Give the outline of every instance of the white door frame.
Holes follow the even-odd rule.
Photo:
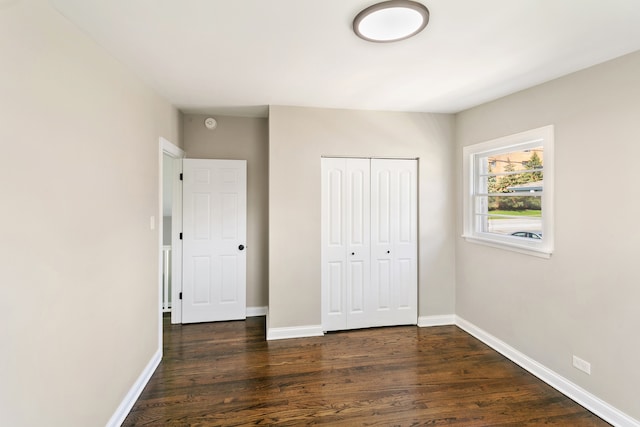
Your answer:
[[[164,138],[160,137],[159,146],[159,220],[159,284],[159,298],[162,299],[162,266],[163,232],[162,220],[163,216],[163,191],[162,187],[163,181],[163,156],[165,154],[173,159],[174,179],[173,177],[172,230],[171,242],[172,248],[171,264],[172,284],[172,298],[171,323],[181,323],[181,304],[178,304],[179,298],[179,294],[182,289],[182,246],[179,238],[179,234],[182,228],[182,187],[179,176],[182,171],[182,160],[185,156],[184,151],[180,148]],[[159,342],[162,343],[162,319],[161,300],[158,306],[160,311],[159,326]]]

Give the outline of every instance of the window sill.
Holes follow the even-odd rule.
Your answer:
[[[487,239],[475,236],[463,235],[462,237],[468,242],[510,251],[546,259],[550,259],[553,252],[540,248],[533,248],[533,247],[498,241],[491,239]]]

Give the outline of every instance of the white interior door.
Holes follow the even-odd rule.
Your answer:
[[[203,322],[242,319],[246,317],[246,160],[183,159],[183,276],[182,299],[182,323]]]
[[[413,324],[417,321],[417,160],[408,160],[371,159],[371,295],[372,299],[371,320],[374,326]]]
[[[370,257],[369,237],[370,215],[370,186],[369,182],[370,164],[369,159],[322,158],[322,188],[323,208],[321,230],[322,228],[322,301],[323,325],[328,330],[336,330],[369,326],[366,314],[369,296],[367,292],[370,275],[369,261]]]

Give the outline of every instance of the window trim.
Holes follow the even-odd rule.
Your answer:
[[[554,125],[546,126],[464,147],[463,152],[464,195],[463,204],[463,237],[466,241],[485,245],[543,258],[550,258],[554,248]],[[477,164],[475,160],[478,155],[485,155],[492,152],[505,152],[535,142],[544,147],[544,163],[543,167],[544,179],[544,189],[542,195],[542,240],[525,239],[492,233],[482,232],[475,229],[476,224],[473,206],[476,193],[476,172]]]

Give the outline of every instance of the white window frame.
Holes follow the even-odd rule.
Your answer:
[[[463,238],[467,241],[549,259],[554,249],[554,125],[550,125],[527,131],[464,147],[463,152],[464,196],[463,204],[464,220],[464,227]],[[542,239],[528,239],[486,232],[477,229],[477,222],[475,218],[474,205],[477,196],[478,164],[477,159],[481,157],[514,151],[521,149],[533,148],[534,145],[543,147],[544,151],[543,171],[544,177],[544,187],[542,195]]]

